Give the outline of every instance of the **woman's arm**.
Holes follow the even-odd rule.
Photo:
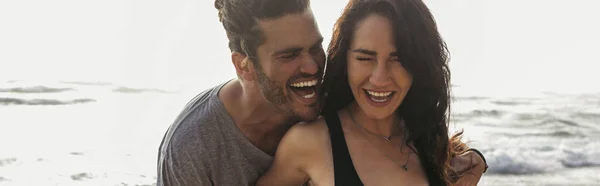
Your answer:
[[[307,164],[309,161],[311,153],[314,149],[310,142],[310,130],[301,124],[297,124],[290,129],[288,131],[282,139],[279,145],[272,165],[262,176],[257,182],[256,186],[284,186],[291,185],[298,186],[306,183],[309,179],[309,175],[305,172]]]

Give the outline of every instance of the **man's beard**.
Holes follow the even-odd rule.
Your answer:
[[[274,107],[281,113],[291,116],[297,116],[293,108],[290,108],[291,100],[286,96],[285,91],[283,86],[279,85],[279,83],[268,78],[261,69],[256,69],[257,77],[260,89],[262,94],[269,103]]]
[[[262,94],[269,103],[281,113],[291,117],[290,120],[299,121],[311,121],[318,118],[318,113],[312,118],[308,118],[294,109],[294,106],[290,97],[286,96],[284,87],[295,79],[315,77],[323,73],[317,73],[317,75],[312,75],[304,73],[299,74],[290,78],[284,85],[279,84],[279,83],[268,78],[262,70],[257,68],[256,70],[258,83]],[[313,107],[317,113],[320,105],[318,101],[315,103],[310,105],[309,107]]]

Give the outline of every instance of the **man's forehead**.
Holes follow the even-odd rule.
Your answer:
[[[322,38],[313,15],[309,8],[307,11],[300,13],[286,15],[276,19],[259,20],[259,25],[264,37],[263,45],[272,50],[289,47],[305,47],[313,44]]]
[[[296,13],[291,13],[275,18],[271,18],[257,19],[258,22],[260,26],[264,29],[268,29],[274,26],[279,25],[277,23],[293,21],[300,21],[300,19],[308,20],[316,24],[314,17],[314,15],[311,9],[312,8],[306,8],[304,11]]]

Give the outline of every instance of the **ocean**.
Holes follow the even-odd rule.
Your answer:
[[[103,1],[43,0],[0,0],[0,186],[62,185],[155,185],[158,146],[167,128],[189,100],[201,91],[236,76],[230,61],[225,34],[217,18],[212,1],[107,0]],[[600,13],[596,8],[600,2],[592,0],[573,0],[568,2],[557,0],[425,0],[436,19],[441,35],[447,42],[451,57],[453,102],[451,106],[451,131],[464,130],[464,140],[484,153],[490,166],[479,185],[600,185],[600,93],[597,52],[600,41],[600,27],[594,24]],[[330,39],[332,26],[347,0],[313,1],[311,6],[327,47]]]
[[[128,87],[107,82],[60,82],[41,84],[19,80],[0,83],[0,143],[0,185],[155,185],[157,148],[164,133],[185,103],[193,96],[192,92],[185,93],[153,88]],[[465,140],[485,154],[490,167],[479,185],[600,185],[600,93],[580,94],[565,94],[546,92],[530,97],[492,97],[462,93],[460,86],[456,86],[452,106],[451,131],[463,129],[465,133]]]

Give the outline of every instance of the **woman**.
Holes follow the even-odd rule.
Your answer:
[[[456,136],[451,139],[453,148],[448,140],[449,82],[450,74],[447,63],[447,51],[445,45],[438,32],[433,18],[428,9],[420,0],[351,0],[334,27],[334,33],[328,51],[328,59],[324,81],[324,99],[323,117],[314,122],[299,124],[292,127],[282,140],[278,148],[273,165],[258,182],[257,185],[300,185],[307,182],[312,185],[445,185],[452,183],[450,176],[452,169],[449,161],[452,154],[462,153],[453,150],[464,150]]]

